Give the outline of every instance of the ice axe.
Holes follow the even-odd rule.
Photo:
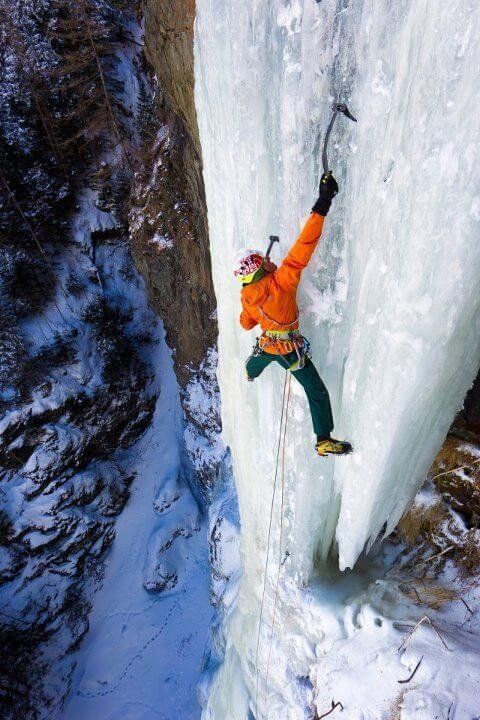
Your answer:
[[[339,112],[341,113],[354,122],[358,121],[350,112],[345,103],[334,103],[332,106],[332,115],[326,133],[323,146],[322,157],[322,161],[324,173],[330,173],[327,156],[327,151],[329,138],[336,118]]]
[[[270,241],[265,256],[268,261],[270,258],[270,253],[275,242],[279,242],[279,236],[271,235],[270,234],[269,239]]]

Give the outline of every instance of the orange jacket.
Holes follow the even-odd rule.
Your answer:
[[[298,329],[298,308],[296,298],[297,290],[302,272],[309,262],[321,236],[324,221],[324,217],[316,213],[312,212],[293,246],[279,267],[275,271],[264,276],[261,280],[244,286],[241,292],[242,312],[240,316],[240,323],[244,329],[249,330],[259,324],[263,331],[268,330],[286,331]],[[264,348],[267,352],[278,353],[279,351],[274,347]]]

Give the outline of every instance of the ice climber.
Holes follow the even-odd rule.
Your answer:
[[[349,454],[353,447],[347,442],[332,438],[333,420],[329,396],[326,388],[310,358],[308,341],[299,333],[299,314],[296,295],[302,272],[309,262],[317,246],[322,230],[325,217],[338,190],[337,182],[329,171],[321,176],[319,196],[298,238],[278,269],[261,251],[246,249],[240,252],[234,273],[242,283],[241,297],[242,307],[240,322],[244,329],[249,330],[260,324],[262,331],[253,352],[246,362],[247,380],[254,381],[270,363],[275,361],[291,372],[303,387],[308,399],[314,429],[317,439],[315,447],[319,456]]]

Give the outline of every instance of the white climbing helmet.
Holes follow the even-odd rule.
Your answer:
[[[235,258],[235,264],[234,275],[242,279],[256,272],[262,265],[264,261],[264,254],[259,250],[248,248],[243,248],[236,253]]]

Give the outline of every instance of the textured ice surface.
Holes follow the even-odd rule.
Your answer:
[[[239,663],[252,693],[252,667],[274,471],[283,378],[280,367],[269,368],[253,385],[244,383],[244,361],[255,339],[238,326],[239,290],[230,270],[238,247],[267,243],[269,233],[279,233],[283,254],[293,240],[314,199],[319,173],[320,143],[333,99],[345,100],[359,120],[356,125],[341,117],[331,138],[330,162],[342,188],[325,225],[324,239],[304,277],[299,295],[303,331],[312,343],[315,360],[332,396],[337,435],[350,439],[357,449],[352,456],[337,461],[316,459],[305,397],[292,381],[293,399],[289,416],[285,465],[286,499],[283,548],[278,548],[279,499],[275,504],[271,570],[268,575],[267,600],[272,598],[276,557],[291,552],[282,574],[299,583],[313,577],[315,556],[323,556],[334,543],[341,568],[352,567],[361,550],[385,527],[390,531],[419,486],[479,366],[480,186],[479,182],[480,140],[476,110],[480,49],[480,5],[466,0],[443,3],[407,0],[398,3],[338,0],[198,0],[196,35],[196,96],[202,145],[220,334],[219,369],[225,438],[231,446],[241,514],[244,575],[237,616],[229,623],[225,679],[239,697]],[[218,690],[214,703],[221,718],[220,702],[235,706]]]
[[[382,2],[262,2],[199,0],[197,24],[197,96],[220,327],[220,374],[225,432],[232,447],[246,537],[262,539],[271,486],[273,450],[278,429],[282,371],[271,368],[251,387],[243,383],[243,363],[254,338],[238,326],[239,292],[231,271],[235,249],[246,244],[262,245],[274,231],[281,236],[281,253],[287,250],[314,200],[318,175],[319,142],[333,97],[346,100],[359,121],[356,125],[341,117],[332,136],[331,162],[342,188],[327,220],[323,243],[304,275],[300,296],[303,330],[313,343],[314,357],[330,389],[336,416],[336,434],[350,438],[358,450],[347,460],[319,462],[313,453],[311,427],[303,395],[296,391],[289,425],[288,464],[290,544],[295,551],[294,565],[303,576],[309,575],[316,546],[324,553],[336,532],[341,567],[351,566],[368,539],[376,536],[387,520],[391,528],[418,487],[479,365],[480,191],[478,173],[480,146],[476,113],[476,78],[480,61],[480,9],[477,3],[454,2],[447,4],[403,2],[393,7]]]

